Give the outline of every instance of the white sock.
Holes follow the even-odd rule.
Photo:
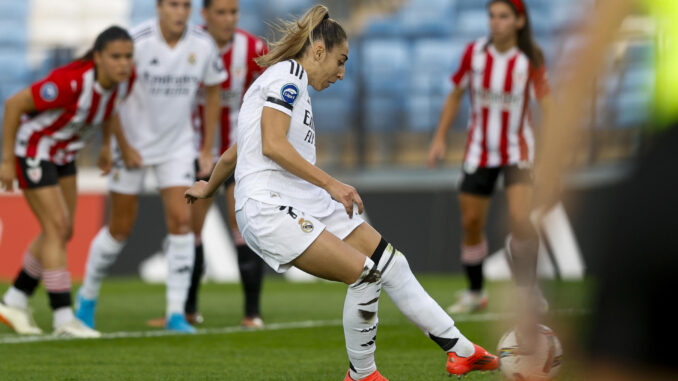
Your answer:
[[[167,287],[167,316],[178,313],[183,314],[190,284],[194,262],[195,250],[194,243],[195,239],[193,233],[181,235],[169,235],[167,241],[167,247],[166,251],[168,264]]]
[[[402,253],[396,250],[389,244],[382,254],[377,267],[382,273],[383,288],[401,312],[444,350],[448,352],[454,351],[458,356],[467,357],[474,353],[474,346],[455,326],[453,320],[422,287],[413,274],[405,257]]]
[[[65,306],[67,307],[62,307],[57,309],[53,311],[53,327],[56,328],[75,319],[73,312],[70,306]]]
[[[376,338],[378,322],[378,300],[381,289],[381,280],[379,271],[375,269],[375,263],[367,257],[362,274],[354,284],[349,285],[346,296],[343,313],[343,325],[348,356],[351,364],[349,374],[352,379],[359,380],[368,376],[377,369],[374,357],[374,353],[376,349]]]
[[[11,285],[4,295],[3,299],[3,303],[8,306],[20,308],[25,309],[28,307],[28,297],[25,293]]]
[[[109,232],[108,226],[104,226],[96,236],[92,242],[89,250],[85,276],[79,292],[86,299],[95,299],[98,297],[101,284],[110,267],[115,261],[125,245],[125,241],[121,242],[114,239]]]

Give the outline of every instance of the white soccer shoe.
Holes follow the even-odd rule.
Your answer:
[[[38,335],[43,333],[41,329],[37,325],[32,315],[32,311],[26,307],[26,309],[22,308],[9,306],[0,301],[0,320],[11,328],[17,333],[21,335]]]
[[[461,292],[458,300],[452,305],[447,308],[447,312],[450,314],[466,314],[476,312],[485,309],[488,304],[488,297],[486,291],[478,292],[467,290]]]
[[[84,338],[97,338],[101,337],[101,333],[86,326],[83,322],[76,318],[72,320],[59,326],[54,330],[53,335],[61,337]]]

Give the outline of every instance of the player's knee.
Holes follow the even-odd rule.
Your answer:
[[[168,229],[170,234],[182,235],[187,234],[193,234],[193,231],[191,227],[190,220],[189,216],[172,216],[168,221]]]
[[[484,226],[484,220],[480,214],[476,213],[465,213],[462,217],[462,222],[463,228],[465,233],[473,235],[474,234],[481,234],[483,230]]]
[[[511,218],[511,231],[514,237],[521,240],[532,240],[537,238],[538,234],[536,230],[531,222],[528,217],[520,216],[522,218]]]
[[[72,223],[69,217],[66,213],[53,213],[45,222],[43,227],[45,236],[54,238],[64,243],[68,242],[68,241],[72,235],[73,228],[72,227]]]

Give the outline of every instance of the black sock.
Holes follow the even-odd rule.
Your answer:
[[[249,317],[260,316],[259,302],[263,277],[263,262],[260,257],[245,245],[237,246],[238,260],[238,264],[245,297],[245,316]]]
[[[202,277],[205,270],[203,244],[195,245],[195,254],[193,270],[191,278],[191,283],[188,292],[187,299],[185,305],[185,314],[195,314],[198,309],[198,294]]]
[[[463,265],[470,283],[470,291],[481,291],[483,288],[484,279],[483,274],[483,263],[482,260],[479,264],[473,265]]]
[[[30,275],[23,269],[22,269],[17,276],[13,284],[15,288],[23,292],[28,296],[32,295],[39,284],[40,280],[35,278]]]
[[[50,306],[52,310],[56,310],[63,307],[70,307],[72,303],[71,302],[71,295],[70,290],[63,292],[56,292],[48,291],[48,295]]]

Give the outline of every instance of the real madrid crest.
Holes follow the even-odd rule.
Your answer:
[[[188,62],[192,65],[196,63],[196,57],[195,53],[191,52],[189,55]]]
[[[299,224],[303,232],[309,233],[313,231],[314,227],[312,222],[308,220],[302,218],[299,220]]]

